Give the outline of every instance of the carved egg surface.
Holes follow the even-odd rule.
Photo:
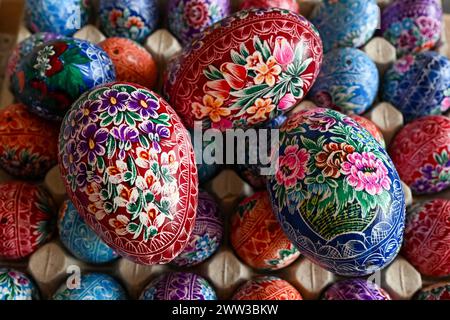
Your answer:
[[[262,276],[249,280],[236,290],[231,300],[302,300],[302,297],[295,287],[286,281],[274,276]]]

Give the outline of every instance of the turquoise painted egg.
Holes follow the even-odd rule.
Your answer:
[[[322,107],[330,108],[348,114],[354,113],[361,114],[368,110],[372,105],[377,95],[379,84],[379,74],[375,64],[365,53],[357,49],[351,48],[337,48],[325,54],[321,70],[315,84],[310,91],[310,95],[316,104]]]
[[[77,31],[87,24],[89,19],[91,7],[91,0],[63,0],[63,4],[61,0],[26,0],[25,5],[25,21],[28,29],[34,33],[39,32],[51,32],[67,36],[71,36]]]
[[[72,104],[83,93],[99,85],[114,81],[116,76],[113,63],[106,53],[99,47],[87,41],[69,38],[48,42],[36,48],[20,62],[12,78],[12,90],[17,100],[24,104],[33,112],[45,118],[52,120],[61,120]]]
[[[323,41],[324,53],[338,47],[361,47],[373,36],[379,24],[380,18],[380,10],[375,0],[324,0],[317,8],[313,15],[311,21],[317,28]]]
[[[119,255],[105,243],[100,238],[84,221],[70,200],[66,200],[62,205],[59,215],[58,226],[60,240],[67,249],[77,258],[82,261],[93,264],[100,264],[109,262],[119,257]]]
[[[19,271],[12,269],[4,268],[0,268],[0,300],[39,300],[39,294],[38,289],[31,278],[27,275]]]
[[[77,275],[73,275],[67,279],[66,283],[62,284],[52,297],[53,300],[127,300],[127,293],[119,282],[109,275],[100,273],[81,274],[77,280]]]
[[[269,189],[272,199],[272,206],[285,233],[304,256],[331,272],[344,276],[361,276],[373,273],[389,264],[397,256],[403,237],[405,214],[405,199],[399,176],[387,152],[368,131],[359,126],[353,119],[331,109],[316,108],[312,110],[296,114],[290,117],[280,130],[280,141],[278,161],[275,173],[269,180]]]

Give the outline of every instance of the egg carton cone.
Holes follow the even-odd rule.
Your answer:
[[[263,272],[253,269],[240,260],[231,247],[229,237],[229,221],[239,201],[253,192],[252,188],[246,183],[232,170],[227,168],[203,187],[216,198],[225,218],[225,235],[222,245],[214,255],[198,266],[189,268],[180,268],[170,265],[139,265],[123,258],[104,265],[91,265],[78,260],[67,251],[55,235],[51,241],[43,245],[28,258],[17,261],[0,260],[0,267],[7,267],[26,272],[32,276],[39,288],[43,299],[50,299],[59,286],[70,280],[75,273],[101,272],[114,276],[127,290],[131,299],[137,299],[145,286],[153,279],[165,272],[182,270],[196,273],[207,279],[214,287],[220,299],[229,299],[238,287],[246,281],[260,275],[274,275],[286,280],[298,289],[304,299],[319,299],[325,288],[342,278],[322,268],[302,256],[286,268],[277,271]],[[418,290],[426,286],[444,281],[450,281],[450,277],[444,278],[435,278],[423,277],[406,259],[399,255],[392,263],[376,275],[380,285],[395,299],[411,299]],[[153,56],[162,71],[168,62],[182,50],[181,45],[162,23],[159,29],[152,34],[145,43],[145,47]],[[373,121],[380,129],[388,145],[399,129],[403,128],[404,122],[402,114],[389,103],[378,101],[364,116]],[[382,38],[374,37],[361,49],[375,62],[381,76],[396,59],[394,47]],[[54,166],[40,183],[49,191],[58,207],[67,197],[58,167]],[[4,0],[0,4],[0,21],[10,20],[12,24],[19,22],[24,1]],[[24,25],[18,23],[15,27],[11,27],[7,37],[0,34],[1,39],[9,37],[5,46],[11,50],[14,45],[30,35]],[[97,43],[103,40],[104,36],[97,27],[94,20],[74,36]],[[408,186],[403,184],[407,205],[420,201],[437,198],[450,199],[450,190],[430,196],[413,196]],[[2,88],[0,99],[0,108],[13,103],[13,97],[9,90],[9,84],[5,81]],[[449,53],[446,46],[450,33],[450,17],[445,17],[445,26],[439,51]],[[299,1],[301,10],[308,17],[320,1],[309,1]],[[314,107],[314,102],[304,100],[291,113]],[[0,182],[11,181],[12,177],[0,170]],[[384,7],[389,1],[378,1],[380,7]],[[233,1],[234,8],[238,7],[240,1]],[[159,89],[162,83],[162,72],[160,72]],[[4,10],[12,6],[12,11]]]

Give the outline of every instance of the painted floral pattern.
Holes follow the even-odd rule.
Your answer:
[[[400,183],[400,179],[386,151],[369,133],[350,118],[330,109],[317,108],[310,111],[301,112],[291,116],[281,128],[279,156],[275,173],[269,180],[269,188],[272,198],[272,204],[283,229],[289,238],[305,256],[327,269],[338,274],[356,276],[372,273],[393,260],[400,248],[403,231],[405,209],[403,192]]]
[[[116,83],[98,87],[85,95],[77,101],[65,119],[60,136],[60,166],[69,194],[75,206],[88,224],[96,230],[104,241],[120,254],[145,264],[168,262],[181,252],[192,230],[197,202],[197,178],[193,151],[188,134],[171,108],[154,93],[144,88],[129,84]],[[82,126],[79,120],[87,115],[91,115]]]
[[[292,108],[295,103],[303,99],[316,78],[322,57],[321,43],[317,32],[307,20],[286,10],[272,9],[268,10],[254,10],[238,12],[207,29],[192,46],[188,47],[178,59],[172,62],[165,86],[165,94],[181,115],[187,127],[192,128],[195,121],[201,121],[204,128],[216,128],[224,130],[234,127],[247,127],[267,122]],[[213,53],[218,51],[227,53],[219,56]],[[272,21],[272,24],[259,23],[259,21]],[[216,32],[220,26],[223,32]],[[221,38],[224,33],[228,39]]]
[[[12,269],[0,268],[0,300],[35,300],[39,299],[39,294],[37,289],[34,283],[28,276],[21,272]]]
[[[299,5],[297,1],[295,0],[242,0],[239,9],[242,10],[246,10],[256,8],[262,8],[266,9],[275,8],[279,8],[288,10],[292,11],[296,13],[299,13]]]
[[[374,282],[368,281],[364,279],[350,279],[337,282],[330,286],[324,293],[322,299],[325,300],[391,300],[390,296]]]
[[[231,300],[302,300],[302,297],[298,291],[288,282],[277,277],[271,276],[261,276],[248,281],[238,288]]]
[[[418,292],[415,297],[416,300],[450,300],[450,283],[439,283],[434,285],[426,287]]]

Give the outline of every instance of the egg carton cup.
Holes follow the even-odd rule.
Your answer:
[[[304,299],[319,299],[323,290],[331,284],[342,278],[324,269],[301,256],[293,263],[287,267],[278,271],[264,272],[252,269],[241,261],[233,251],[229,239],[229,218],[235,211],[239,201],[253,192],[251,187],[238,177],[237,173],[226,167],[218,176],[203,187],[217,199],[225,218],[225,230],[223,243],[214,255],[198,266],[189,268],[180,268],[169,265],[157,265],[149,266],[137,264],[123,258],[104,265],[91,265],[78,260],[67,251],[55,235],[53,240],[42,246],[27,259],[16,261],[0,261],[0,267],[8,267],[29,273],[39,287],[42,299],[50,299],[58,287],[80,273],[97,272],[106,273],[113,276],[123,284],[132,299],[138,298],[142,290],[150,281],[164,272],[173,271],[183,271],[194,272],[206,278],[214,287],[220,299],[229,299],[237,288],[246,281],[258,275],[273,275],[285,279],[297,288]],[[369,278],[389,292],[393,299],[411,299],[416,292],[423,287],[441,282],[450,281],[450,277],[442,278],[423,277],[403,256],[398,256],[389,266]],[[388,146],[396,133],[404,124],[402,114],[389,103],[377,101],[374,105],[364,116],[373,121],[380,129]],[[169,60],[183,49],[167,29],[158,29],[147,40],[144,47],[154,56],[160,70],[164,70]],[[361,49],[375,62],[381,76],[396,59],[395,48],[381,37],[374,37]],[[68,197],[57,165],[47,173],[44,180],[40,182],[51,194],[58,206]],[[93,23],[76,32],[75,37],[98,43],[106,38]],[[413,197],[408,186],[403,184],[407,205],[420,201],[438,198],[450,199],[450,190],[431,196]],[[0,107],[4,107],[15,101],[5,80],[0,98]],[[320,1],[299,1],[302,14],[308,17]],[[445,29],[450,26],[450,17],[445,17],[445,25],[440,46],[436,50],[443,54],[447,54],[447,43]],[[18,43],[31,34],[22,23],[12,43]],[[310,101],[305,100],[294,109],[292,113],[315,104]],[[14,179],[0,170],[0,183]],[[162,71],[160,73],[158,90],[162,87]],[[384,6],[390,1],[379,1],[380,8]],[[233,1],[235,9],[239,1]],[[14,1],[15,6],[21,1]],[[4,0],[3,5],[10,0]]]

